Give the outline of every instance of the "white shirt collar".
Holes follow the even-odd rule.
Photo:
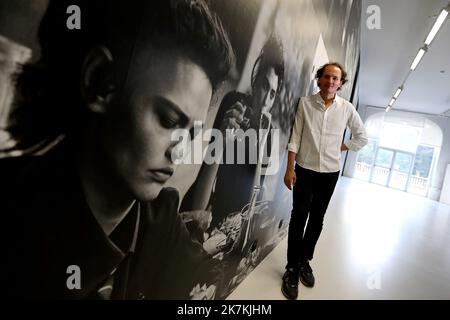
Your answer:
[[[320,91],[314,95],[315,97],[315,101],[321,105],[324,105],[325,103],[325,102],[321,95],[320,96]],[[333,105],[335,102],[338,103],[340,102],[342,98],[336,93],[332,103]]]

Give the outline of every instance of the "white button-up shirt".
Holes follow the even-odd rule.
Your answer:
[[[319,93],[311,96],[301,98],[297,110],[293,129],[290,141],[288,145],[288,150],[296,153],[296,161],[301,167],[318,172],[336,172],[340,170],[341,147],[344,131],[348,125],[352,133],[352,138],[344,143],[350,151],[358,151],[367,144],[367,135],[362,121],[354,106],[349,102],[342,98],[336,95],[332,104],[327,108],[323,99]]]

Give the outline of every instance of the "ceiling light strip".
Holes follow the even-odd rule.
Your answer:
[[[426,47],[422,47],[424,48],[420,48],[416,56],[411,65],[410,70],[414,71],[417,67],[424,55],[426,51]]]
[[[429,45],[430,45],[433,40],[445,21],[446,17],[447,17],[448,13],[447,9],[443,9],[439,15],[433,26],[424,43],[428,46]]]
[[[450,10],[450,1],[446,8],[442,9],[432,28],[426,38],[424,42],[425,45],[421,48],[419,50],[413,61],[403,82],[401,86],[397,88],[388,105],[384,111],[389,112],[403,90],[406,82],[411,72],[415,70],[419,64],[426,52],[447,18]]]

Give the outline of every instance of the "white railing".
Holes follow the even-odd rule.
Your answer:
[[[407,188],[407,192],[411,192],[416,194],[425,195],[427,190],[428,178],[425,178],[411,175],[409,181]],[[368,181],[370,177],[372,166],[362,162],[357,162],[355,166],[354,177],[360,179]],[[390,169],[381,167],[373,167],[372,182],[375,183],[381,184],[385,183],[383,179],[387,179]],[[408,177],[408,174],[399,172],[395,172],[392,178],[392,185],[398,188],[404,188],[406,181]]]
[[[363,174],[370,174],[371,165],[369,165],[365,163],[361,162],[357,162],[356,165],[356,171]]]
[[[355,178],[367,181],[369,180],[370,174],[371,166],[365,163],[361,162],[357,162],[356,165],[354,175]]]
[[[417,176],[411,176],[410,179],[409,186],[414,188],[419,189],[425,190],[427,187],[428,178],[425,178]]]

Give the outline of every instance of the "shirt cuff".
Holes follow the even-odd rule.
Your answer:
[[[295,153],[298,153],[298,145],[294,143],[289,143],[288,146],[287,150]]]
[[[345,142],[344,143],[350,151],[354,151],[355,152],[359,150],[358,148],[353,141],[350,140]]]

